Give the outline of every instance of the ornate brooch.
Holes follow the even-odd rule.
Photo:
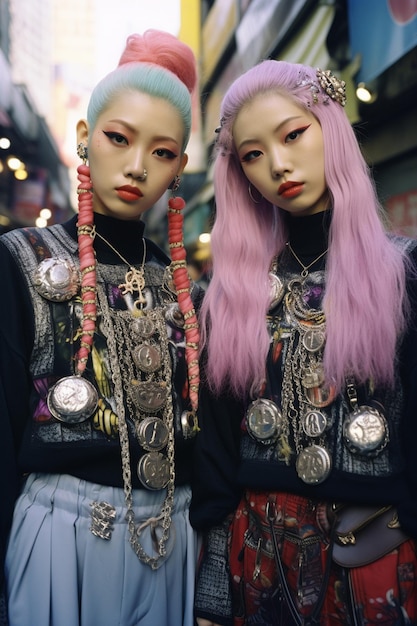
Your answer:
[[[339,79],[329,70],[323,70],[317,67],[316,73],[319,83],[321,87],[330,98],[338,102],[342,106],[344,107],[346,103],[346,85],[345,81]]]

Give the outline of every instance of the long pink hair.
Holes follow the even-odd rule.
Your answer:
[[[213,275],[205,297],[201,314],[203,341],[207,350],[207,374],[209,382],[216,392],[227,386],[239,397],[258,388],[265,376],[265,364],[270,342],[265,320],[269,302],[268,272],[272,258],[283,250],[287,238],[286,213],[265,200],[254,204],[248,193],[248,181],[242,170],[233,145],[232,132],[233,123],[242,106],[260,93],[275,91],[287,97],[316,116],[323,131],[325,159],[325,176],[333,208],[326,273],[326,285],[323,306],[326,317],[326,339],[324,366],[327,380],[340,391],[347,375],[353,375],[360,384],[371,378],[377,384],[392,384],[394,379],[396,344],[406,324],[407,304],[405,285],[405,265],[403,253],[387,237],[374,185],[353,130],[342,106],[327,97],[318,85],[314,68],[281,61],[264,61],[245,73],[232,84],[221,103],[221,126],[217,136],[214,170],[216,217],[212,232]]]

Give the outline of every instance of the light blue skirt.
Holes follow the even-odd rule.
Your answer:
[[[189,524],[188,513],[191,490],[187,487],[179,487],[175,491],[170,539],[167,545],[167,557],[156,571],[139,560],[130,544],[123,490],[94,484],[65,475],[32,474],[28,478],[16,506],[6,559],[6,572],[9,619],[10,626],[193,626],[193,607],[195,574],[198,545],[197,536]],[[159,515],[166,491],[133,490],[133,499],[136,525]],[[108,502],[117,509],[110,540],[95,536],[91,531],[91,501]],[[148,554],[153,554],[150,529],[141,534],[141,543]]]

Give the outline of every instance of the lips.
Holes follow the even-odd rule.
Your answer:
[[[132,186],[127,185],[116,188],[116,192],[119,197],[123,200],[127,202],[134,202],[139,198],[143,196],[143,195],[139,189]]]
[[[301,193],[303,189],[303,183],[298,182],[294,181],[286,181],[288,182],[282,183],[278,189],[278,195],[287,198],[291,198],[295,197]]]

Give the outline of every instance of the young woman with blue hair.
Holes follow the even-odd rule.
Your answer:
[[[77,124],[78,154],[83,162],[78,169],[79,213],[62,225],[14,230],[1,237],[0,252],[5,286],[0,306],[1,323],[0,344],[1,417],[2,557],[6,551],[4,592],[10,626],[164,625],[192,626],[197,537],[188,520],[190,496],[190,456],[194,440],[199,378],[197,351],[199,337],[196,313],[202,291],[188,279],[182,235],[182,198],[172,196],[168,203],[170,258],[145,236],[142,217],[169,188],[175,193],[187,160],[186,149],[191,127],[191,93],[196,83],[195,60],[191,49],[171,35],[153,30],[129,37],[118,67],[101,81],[92,93],[86,118]]]

